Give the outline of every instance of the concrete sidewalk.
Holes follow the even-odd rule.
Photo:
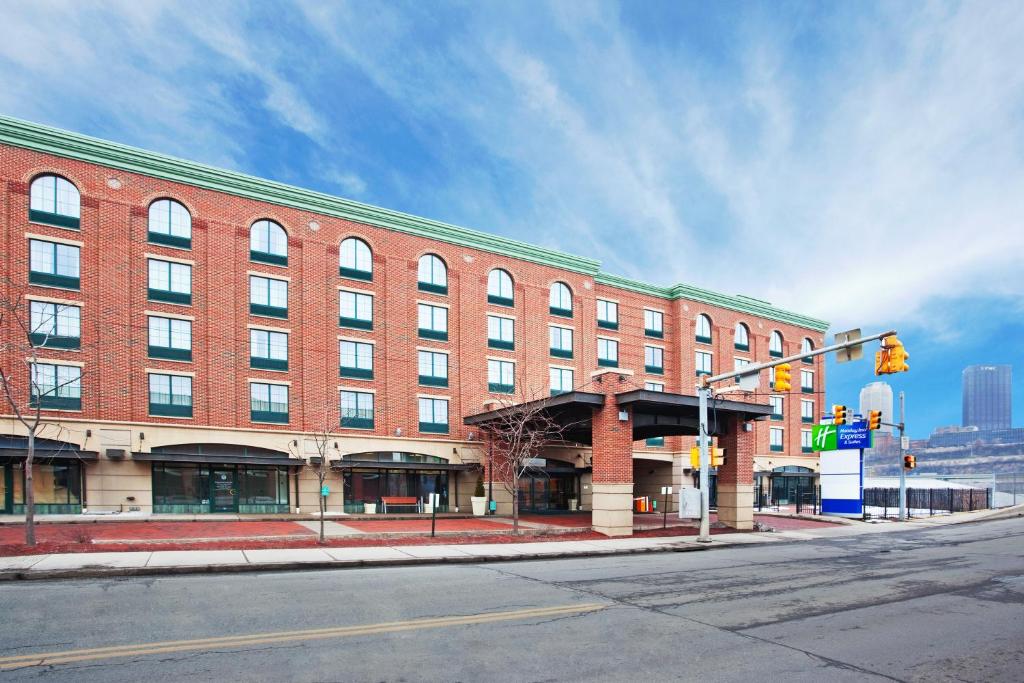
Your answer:
[[[404,545],[364,547],[237,550],[151,551],[141,552],[46,554],[0,558],[0,580],[75,578],[113,576],[290,570],[448,563],[469,563],[596,556],[659,552],[685,552],[761,543],[791,542],[867,534],[877,534],[1024,516],[1024,504],[1010,508],[960,513],[905,522],[858,523],[806,529],[714,535],[711,543],[698,543],[695,536],[684,536],[495,544],[439,545]]]

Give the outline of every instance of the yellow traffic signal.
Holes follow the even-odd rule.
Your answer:
[[[869,430],[877,430],[881,428],[882,414],[881,410],[871,410],[868,415],[868,426]]]
[[[890,374],[890,360],[888,350],[880,350],[876,352],[875,359],[875,374],[877,375]]]
[[[709,448],[710,464],[713,467],[718,467],[724,465],[724,450],[720,448]],[[700,451],[699,447],[692,447],[690,453],[690,459],[691,469],[700,469]]]
[[[894,334],[882,339],[882,349],[876,353],[876,364],[875,371],[876,375],[887,374],[909,371],[909,366],[906,361],[909,357],[909,354],[901,341]]]
[[[845,425],[847,417],[847,406],[836,404],[833,407],[834,425]]]
[[[913,470],[916,466],[916,457],[910,454],[904,455],[904,468],[908,470]]]
[[[779,392],[789,392],[791,389],[791,366],[786,362],[775,367],[775,372],[774,391]]]

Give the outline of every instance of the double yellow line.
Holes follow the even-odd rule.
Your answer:
[[[281,643],[295,641],[347,637],[514,620],[572,615],[603,609],[607,605],[596,603],[485,613],[472,615],[408,620],[367,625],[314,629],[187,640],[168,641],[86,649],[71,650],[0,657],[0,671],[27,667],[56,665],[96,660],[225,648],[239,648],[253,645]]]

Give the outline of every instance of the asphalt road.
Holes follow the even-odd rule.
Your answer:
[[[1016,519],[923,530],[696,552],[516,563],[280,573],[0,583],[0,680],[59,681],[466,681],[659,680],[798,681],[895,680],[1024,681],[1024,520]]]

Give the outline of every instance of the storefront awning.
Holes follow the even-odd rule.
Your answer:
[[[405,462],[360,461],[354,460],[331,461],[331,469],[338,470],[364,469],[383,470],[420,470],[443,471],[467,471],[478,469],[480,465],[473,463],[462,464],[440,463]]]
[[[137,461],[193,463],[198,464],[234,464],[302,467],[306,461],[284,455],[278,456],[256,455],[231,455],[164,452],[152,453],[145,453],[137,452],[132,454],[132,459]]]
[[[90,451],[83,451],[75,444],[48,439],[37,438],[35,444],[34,459],[41,461],[66,460],[91,462],[98,460],[98,453]],[[21,461],[27,459],[28,449],[28,437],[0,435],[0,462]]]

